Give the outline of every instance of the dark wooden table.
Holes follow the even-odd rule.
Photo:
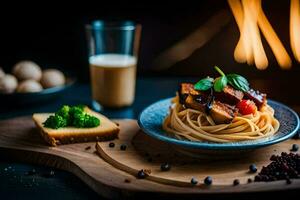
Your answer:
[[[72,174],[57,169],[53,169],[28,163],[20,163],[12,158],[8,154],[4,157],[0,157],[0,193],[1,199],[41,199],[45,200],[50,199],[98,199],[99,197],[95,192],[88,188],[85,184]],[[183,81],[194,82],[198,79],[192,78],[172,78],[163,77],[159,78],[139,78],[137,82],[136,97],[134,104],[130,107],[121,109],[105,109],[102,113],[111,118],[137,118],[140,112],[148,105],[160,99],[170,97],[174,95],[179,83]],[[85,104],[91,106],[90,89],[88,83],[78,83],[73,87],[64,93],[64,95],[56,99],[36,105],[29,105],[22,107],[15,107],[7,106],[0,109],[0,119],[12,118],[18,116],[30,115],[35,112],[50,112],[54,111],[62,105],[67,104],[73,105],[78,104]],[[280,83],[276,84],[272,81],[255,80],[251,82],[255,87],[270,93],[272,98],[288,104],[299,112],[300,104],[300,95],[293,94],[285,90],[281,90],[287,83]],[[298,195],[299,191],[286,193],[285,195]],[[248,195],[249,198],[256,195]]]

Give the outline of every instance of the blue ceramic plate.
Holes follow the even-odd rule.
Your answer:
[[[171,97],[157,102],[151,105],[145,109],[140,115],[138,121],[139,125],[144,132],[150,136],[159,140],[176,145],[181,147],[186,148],[209,150],[247,150],[259,148],[281,142],[290,138],[296,133],[299,127],[299,118],[297,114],[290,108],[278,102],[272,100],[268,100],[268,104],[272,106],[275,110],[275,117],[279,120],[281,125],[277,133],[273,136],[261,139],[249,141],[245,141],[229,143],[223,143],[201,142],[195,142],[184,140],[179,140],[168,135],[162,128],[162,123],[168,112],[171,104]]]

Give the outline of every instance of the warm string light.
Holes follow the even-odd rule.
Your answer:
[[[277,35],[275,31],[272,27],[270,23],[264,13],[261,7],[260,6],[260,10],[258,18],[258,23],[259,27],[265,38],[270,47],[273,52],[276,59],[279,65],[282,69],[288,69],[291,67],[292,63],[291,59],[285,48]]]
[[[246,28],[243,27],[244,22],[243,24],[244,15],[242,5],[240,1],[232,0],[228,0],[228,2],[229,4],[234,17],[239,29],[240,33],[240,37],[238,42],[234,51],[234,57],[236,61],[242,63],[247,62],[247,56],[246,50],[250,51],[248,46],[246,45],[248,44],[245,37],[244,36],[248,33],[245,33],[246,29]]]
[[[236,21],[240,32],[240,37],[234,52],[234,57],[237,62],[244,63],[246,62],[250,65],[254,63],[258,69],[266,69],[268,65],[268,60],[261,41],[260,30],[262,34],[265,38],[270,47],[273,52],[276,59],[279,65],[283,69],[288,69],[291,67],[292,63],[291,59],[279,38],[265,15],[262,8],[261,4],[261,0],[228,0],[229,5]],[[294,54],[296,54],[298,57],[295,56],[298,61],[300,60],[300,42],[299,44],[300,37],[296,37],[300,32],[300,15],[299,0],[292,0],[291,4],[291,29],[293,32],[293,34],[291,30],[291,42]],[[299,40],[294,40],[296,38]],[[292,13],[293,8],[293,15]]]
[[[290,40],[291,46],[294,56],[299,63],[300,61],[300,9],[299,0],[291,0],[290,11]]]
[[[265,69],[268,65],[268,60],[265,53],[262,43],[259,30],[257,23],[259,15],[259,9],[261,6],[261,2],[260,0],[256,1],[250,0],[242,0],[243,7],[244,7],[245,14],[245,18],[248,21],[244,20],[244,24],[249,24],[249,29],[250,43],[252,50],[255,64],[258,69]]]

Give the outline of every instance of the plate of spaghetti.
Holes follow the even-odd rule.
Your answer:
[[[207,77],[202,79],[196,83],[181,83],[175,97],[162,100],[155,103],[146,108],[139,116],[138,122],[142,130],[147,134],[155,138],[166,142],[184,147],[190,148],[214,150],[227,150],[254,149],[274,144],[288,139],[294,135],[299,128],[299,117],[292,109],[281,103],[268,99],[266,94],[251,88],[246,78],[236,74],[224,74],[218,67],[214,67],[220,75],[215,78]]]

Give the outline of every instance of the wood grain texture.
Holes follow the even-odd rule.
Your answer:
[[[194,187],[190,182],[193,176],[199,181],[198,186],[208,189],[203,183],[206,176],[211,176],[213,179],[213,186],[209,188],[212,191],[218,191],[219,187],[224,187],[229,186],[228,190],[235,190],[240,191],[241,188],[233,187],[233,180],[238,178],[243,186],[243,190],[248,190],[256,189],[256,185],[261,183],[247,184],[247,180],[251,177],[252,181],[257,173],[249,173],[249,165],[253,163],[257,165],[259,172],[262,167],[270,163],[269,159],[273,154],[277,155],[283,152],[289,152],[291,148],[292,144],[296,143],[300,144],[300,140],[291,140],[275,145],[249,152],[243,152],[243,154],[234,154],[235,158],[220,159],[220,155],[217,153],[217,159],[213,157],[212,151],[208,158],[196,159],[187,157],[179,152],[178,148],[160,141],[153,139],[140,131],[138,134],[127,132],[119,136],[119,140],[115,140],[116,148],[109,148],[107,142],[97,143],[96,148],[100,155],[108,162],[117,168],[124,170],[133,175],[137,175],[138,171],[142,169],[151,170],[151,175],[146,179],[153,181],[178,186]],[[160,169],[161,164],[167,162],[171,164],[172,170],[163,172]],[[119,149],[121,144],[127,144],[127,150],[123,151]],[[265,189],[272,189],[269,183],[264,183]],[[300,183],[298,179],[296,184],[300,189]],[[273,189],[279,189],[275,185]]]
[[[108,142],[98,143],[98,148],[102,148],[107,157],[103,159],[95,153],[95,142],[77,144],[63,145],[56,147],[50,147],[42,138],[36,129],[30,117],[22,117],[0,122],[0,154],[16,158],[21,160],[59,168],[72,172],[98,193],[109,198],[130,197],[146,193],[149,195],[172,195],[178,197],[181,195],[194,197],[199,195],[233,193],[261,191],[296,189],[300,187],[300,180],[294,180],[292,184],[288,185],[283,181],[278,181],[270,183],[258,183],[244,184],[244,179],[254,175],[246,173],[249,163],[255,162],[260,167],[268,162],[269,155],[273,153],[279,153],[282,151],[289,151],[291,144],[296,143],[300,144],[299,141],[291,140],[256,152],[247,158],[243,158],[240,160],[204,162],[178,159],[179,155],[172,150],[168,145],[161,145],[159,141],[155,141],[141,133],[136,134],[140,130],[135,120],[115,120],[119,123],[121,131],[119,140],[114,140],[115,148],[108,148]],[[205,188],[202,184],[192,187],[188,183],[192,175],[196,177],[200,180],[207,175],[211,175],[214,179],[214,185]],[[166,160],[166,155],[173,155],[168,157],[171,161],[175,163],[177,158],[179,164],[172,165],[172,170],[164,173],[160,172],[159,168],[161,162]],[[134,176],[136,170],[149,168],[152,172],[149,177],[157,177],[155,178],[138,179]],[[243,184],[235,187],[230,184],[235,177],[240,177]],[[134,170],[130,173],[123,171],[122,167],[115,165],[112,161],[126,166]],[[125,144],[128,146],[126,151],[120,151],[120,144]],[[148,157],[153,157],[153,162],[146,161]],[[130,143],[130,139],[135,136],[133,142],[134,146]],[[85,148],[91,146],[90,150]],[[124,180],[129,180],[129,184]]]

